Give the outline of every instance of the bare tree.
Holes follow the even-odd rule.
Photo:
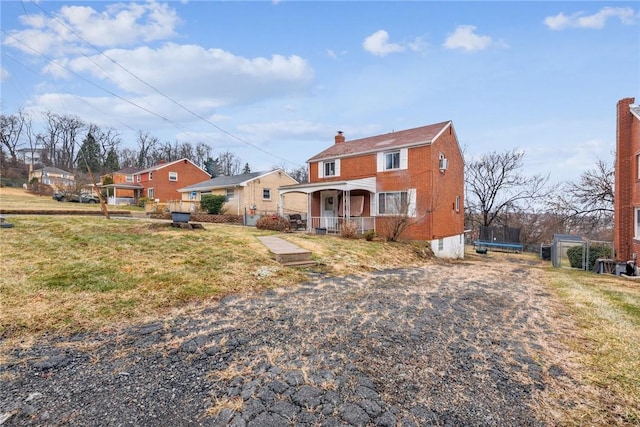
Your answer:
[[[227,151],[219,154],[217,159],[219,163],[221,170],[221,175],[231,176],[240,174],[242,170],[240,157],[239,159],[234,153]]]
[[[101,164],[106,164],[109,153],[112,152],[117,151],[119,146],[123,143],[120,134],[114,128],[102,128],[95,124],[90,124],[88,127],[88,133],[91,134],[100,147],[100,160]]]
[[[137,159],[135,167],[142,168],[146,168],[152,166],[154,162],[153,159],[153,154],[158,144],[158,138],[150,135],[148,132],[139,131],[137,142],[138,146]]]
[[[566,183],[554,196],[549,203],[556,212],[561,213],[565,221],[577,232],[591,235],[595,234],[602,235],[603,229],[612,229],[614,209],[614,170],[613,163],[608,163],[600,159],[596,163],[595,168],[585,171],[581,176],[579,180]]]
[[[194,161],[198,166],[204,167],[205,163],[210,156],[212,151],[210,147],[204,143],[200,142],[196,144],[195,151]]]
[[[61,116],[51,112],[47,112],[47,132],[43,140],[47,152],[47,156],[55,167],[67,170],[72,170],[75,168],[77,139],[80,131],[86,126],[79,118],[72,116]]]
[[[530,177],[525,176],[522,172],[524,152],[515,150],[502,152],[504,153],[493,152],[481,156],[478,160],[465,163],[466,200],[468,217],[473,223],[478,222],[484,226],[489,226],[499,217],[509,211],[513,212],[525,209],[548,196],[550,190],[547,189],[548,177],[537,175]],[[479,221],[475,219],[478,215],[480,217]]]
[[[30,118],[20,109],[18,113],[10,115],[0,115],[0,142],[4,148],[6,148],[9,155],[13,163],[17,163],[17,150],[20,144],[23,131],[25,127],[25,122]]]
[[[286,170],[287,174],[300,183],[307,183],[308,181],[308,171],[307,167],[303,166],[294,169]]]

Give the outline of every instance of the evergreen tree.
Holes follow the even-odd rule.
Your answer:
[[[250,167],[248,163],[245,163],[245,165],[243,169],[242,173],[245,174],[251,173],[251,171]]]
[[[83,172],[87,173],[89,168],[90,168],[92,172],[100,172],[101,168],[100,157],[100,146],[90,132],[81,145],[80,151],[78,154],[78,169]]]
[[[207,173],[212,177],[210,178],[214,178],[220,175],[220,171],[221,167],[219,160],[217,159],[218,158],[214,159],[210,157],[204,162],[204,168]]]
[[[104,172],[114,172],[119,170],[120,169],[118,156],[116,150],[112,147],[109,151],[105,160],[104,168]]]

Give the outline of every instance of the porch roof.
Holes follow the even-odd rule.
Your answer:
[[[359,190],[364,190],[375,193],[377,188],[376,177],[369,177],[371,178],[366,178],[350,180],[300,184],[280,187],[278,192],[282,195],[288,193],[297,192],[309,194],[319,191],[328,190],[340,190],[344,191]]]
[[[102,188],[107,188],[126,189],[141,190],[145,188],[142,185],[134,183],[114,183],[110,184],[97,184],[97,187]]]

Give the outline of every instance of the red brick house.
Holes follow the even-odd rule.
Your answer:
[[[635,98],[626,98],[619,101],[617,105],[616,155],[615,168],[614,235],[614,244],[617,258],[624,261],[635,259],[640,253],[640,106],[634,104]]]
[[[135,183],[143,187],[142,196],[163,203],[170,201],[181,200],[181,195],[177,190],[184,187],[210,179],[210,175],[191,161],[185,158],[171,162],[162,162],[150,168],[139,171],[133,175]]]
[[[127,167],[111,173],[100,176],[100,183],[98,187],[106,192],[108,205],[134,205],[143,193],[145,187],[135,182],[135,174],[141,170],[139,168]],[[104,183],[109,177],[112,183]]]
[[[333,145],[308,160],[309,183],[279,188],[280,195],[296,191],[308,194],[309,230],[318,229],[322,232],[339,232],[342,225],[347,219],[356,223],[360,234],[373,229],[380,237],[388,237],[390,227],[403,216],[410,225],[401,235],[401,239],[430,241],[435,254],[442,257],[464,257],[464,162],[452,121],[447,121],[426,126],[349,141],[338,131]]]

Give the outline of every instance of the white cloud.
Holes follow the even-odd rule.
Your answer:
[[[494,43],[491,37],[477,34],[475,33],[476,27],[471,25],[462,25],[457,27],[453,33],[449,34],[444,43],[444,47],[451,49],[462,49],[469,52],[487,49],[489,47]],[[502,47],[507,46],[501,42],[498,45]]]
[[[20,17],[21,23],[30,28],[10,32],[10,37],[6,37],[4,43],[30,54],[44,53],[55,57],[69,53],[88,52],[92,51],[86,42],[100,48],[133,45],[138,42],[148,42],[167,39],[176,36],[175,28],[181,22],[174,10],[165,5],[152,1],[144,3],[121,3],[109,5],[101,13],[89,6],[64,6],[57,12],[51,13],[51,16],[41,14],[24,15]]]
[[[3,82],[7,80],[10,76],[10,74],[5,68],[1,67],[0,68],[0,82]]]
[[[132,50],[116,49],[105,51],[105,55],[98,55],[58,61],[68,69],[80,74],[90,75],[115,85],[122,91],[139,96],[144,96],[155,92],[150,86],[172,98],[194,104],[204,109],[243,103],[250,103],[261,99],[291,94],[305,89],[315,76],[313,70],[303,58],[294,55],[287,57],[280,55],[274,55],[269,58],[260,57],[252,58],[241,57],[220,49],[208,49],[195,45],[182,45],[168,43],[159,48],[141,47]],[[48,71],[61,78],[65,78],[65,72],[58,67],[49,66]]]
[[[554,16],[549,16],[544,19],[544,23],[550,30],[562,30],[568,28],[597,29],[602,29],[610,18],[618,18],[623,25],[631,25],[636,22],[638,17],[632,8],[625,8],[605,7],[593,15],[585,15],[584,12],[578,12],[567,16],[562,12]]]
[[[383,57],[391,53],[401,52],[405,51],[405,47],[399,44],[389,42],[389,35],[385,30],[380,30],[367,37],[363,42],[363,48],[374,55]]]

